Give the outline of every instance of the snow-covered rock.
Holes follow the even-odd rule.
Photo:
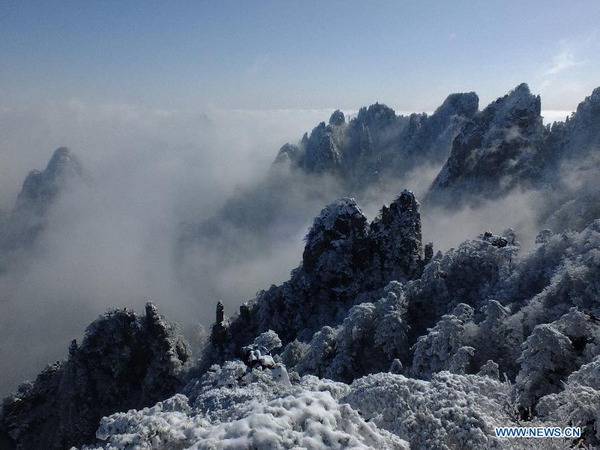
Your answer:
[[[501,441],[494,434],[494,426],[505,426],[513,421],[505,407],[509,394],[502,384],[487,377],[454,375],[447,372],[440,372],[429,381],[414,380],[400,375],[385,373],[374,374],[357,380],[351,385],[351,391],[343,400],[359,411],[364,418],[408,441],[411,449],[457,449],[504,448]]]
[[[38,376],[35,382],[23,384],[16,393],[4,400],[0,417],[0,443],[5,442],[6,448],[27,449],[32,448],[62,449],[74,445],[93,441],[98,422],[103,415],[132,408],[147,406],[172,395],[182,386],[183,378],[191,360],[191,353],[188,345],[173,325],[158,315],[156,307],[148,302],[145,316],[140,317],[130,310],[111,310],[88,326],[83,343],[72,342],[67,360],[50,365]]]
[[[130,448],[143,449],[173,448],[188,449],[288,448],[333,449],[355,448],[360,449],[386,448],[393,449],[408,449],[408,444],[396,436],[366,421],[349,404],[340,402],[340,397],[348,392],[348,386],[306,377],[298,385],[277,387],[281,382],[275,377],[270,380],[266,378],[235,387],[216,387],[206,386],[190,390],[197,400],[191,401],[185,395],[179,394],[152,407],[116,414],[103,418],[96,436],[105,443],[90,448],[113,450]],[[207,398],[212,398],[211,410],[204,410]]]
[[[62,191],[73,186],[77,180],[81,180],[84,172],[83,167],[73,152],[64,146],[54,152],[44,171],[32,170],[27,176],[15,203],[15,207],[5,220],[4,227],[0,227],[0,252],[7,252],[31,245],[46,224],[46,213]]]
[[[434,181],[425,201],[452,206],[476,200],[500,197],[518,186],[531,186],[543,181],[543,141],[546,137],[546,130],[542,123],[540,97],[532,95],[527,85],[523,83],[508,94],[492,103],[466,123],[452,144],[452,149],[448,160]]]

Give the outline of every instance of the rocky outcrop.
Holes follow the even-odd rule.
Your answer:
[[[466,123],[453,142],[450,156],[439,174],[434,181],[426,198],[427,202],[456,205],[476,201],[485,198],[497,198],[519,186],[530,187],[543,182],[544,152],[544,140],[548,133],[542,122],[540,97],[532,94],[524,82],[508,94],[492,103]]]
[[[442,163],[448,155],[452,140],[464,122],[474,116],[478,109],[478,96],[473,92],[462,94],[452,94],[445,101],[431,116],[424,114],[413,114],[409,116],[397,116],[394,110],[385,105],[378,103],[360,109],[356,117],[347,122],[343,112],[336,110],[331,116],[327,124],[323,122],[313,129],[310,135],[305,134],[299,145],[286,144],[281,148],[274,165],[284,163],[308,173],[337,175],[342,183],[352,190],[363,190],[387,176],[397,176],[407,172],[422,163],[433,164]]]
[[[186,368],[191,361],[191,352],[188,345],[174,326],[161,317],[153,304],[147,303],[145,317],[140,317],[130,310],[111,310],[87,327],[83,343],[72,342],[67,360],[49,365],[33,382],[24,383],[16,393],[4,400],[0,417],[0,446],[4,449],[32,449],[36,448],[61,449],[94,441],[99,421],[103,416],[119,411],[148,406],[173,394],[181,387]]]
[[[340,170],[343,163],[343,156],[342,152],[343,142],[343,132],[339,129],[344,123],[340,125],[327,125],[322,121],[318,126],[314,128],[308,137],[305,135],[301,143],[304,153],[301,162],[303,169],[311,173],[336,173]]]
[[[41,215],[60,192],[71,181],[82,176],[83,170],[81,164],[71,150],[65,147],[61,147],[55,151],[44,171],[33,170],[28,175],[24,183],[15,205],[15,212],[23,212],[25,211]]]
[[[597,182],[600,161],[598,155],[600,147],[600,88],[596,88],[592,94],[579,104],[576,111],[563,123],[555,123],[551,128],[550,138],[547,145],[553,157],[555,178],[553,182],[554,191],[545,208],[547,212],[543,226],[557,232],[565,230],[582,230],[600,216],[600,187]]]
[[[588,158],[600,148],[600,88],[596,88],[584,101],[580,103],[572,116],[568,118],[562,127],[557,127],[555,132],[558,136],[555,139],[557,143],[555,151],[565,159],[575,159]]]
[[[355,117],[349,118],[340,110],[334,111],[328,121],[323,121],[296,143],[282,145],[266,178],[261,182],[236,192],[215,216],[197,224],[188,224],[182,229],[178,252],[181,260],[185,260],[190,251],[196,245],[222,256],[225,261],[243,254],[250,258],[257,255],[256,242],[267,251],[273,244],[272,236],[288,236],[301,232],[308,222],[324,205],[342,197],[353,197],[360,201],[378,188],[390,189],[389,182],[394,183],[421,167],[441,166],[449,155],[452,142],[464,123],[477,113],[479,100],[476,93],[451,94],[433,114],[397,115],[393,109],[379,102],[360,109]]]
[[[358,286],[376,288],[381,287],[393,280],[405,281],[419,276],[422,269],[422,245],[420,205],[411,191],[405,189],[397,199],[388,206],[383,206],[379,216],[370,224],[353,199],[341,199],[326,207],[316,219],[306,238],[302,269],[304,273],[313,276],[316,282],[331,290],[338,291],[354,285],[350,295],[357,294]]]
[[[368,226],[366,218],[353,199],[343,198],[327,206],[315,220],[313,225],[306,237],[306,243],[302,260],[302,268],[305,274],[311,276],[314,280],[325,288],[340,292],[361,282],[362,274],[368,267],[370,250],[368,236]]]
[[[25,180],[21,191],[16,201],[15,206],[8,218],[3,232],[0,236],[0,250],[8,251],[27,246],[33,243],[45,224],[45,217],[48,209],[61,193],[65,189],[72,183],[81,178],[83,174],[83,167],[71,150],[65,147],[61,147],[55,151],[44,171],[34,170],[29,173]]]
[[[406,190],[388,207],[384,206],[379,217],[374,220],[370,228],[370,239],[372,243],[372,260],[370,266],[370,270],[378,273],[382,284],[392,280],[403,281],[419,277],[422,270],[422,245],[421,224],[419,208],[419,203],[412,192]]]
[[[241,306],[240,315],[229,323],[229,335],[232,340],[225,346],[221,341],[212,343],[223,349],[222,355],[233,354],[240,348],[251,342],[250,338],[272,329],[287,343],[297,338],[308,337],[323,325],[335,324],[343,314],[353,306],[359,294],[371,291],[375,293],[382,289],[392,280],[406,281],[420,277],[424,266],[419,205],[412,192],[406,190],[389,206],[382,209],[380,216],[370,224],[353,199],[347,198],[340,199],[324,208],[314,222],[305,239],[306,243],[301,266],[293,271],[289,281],[260,292],[254,300]]]

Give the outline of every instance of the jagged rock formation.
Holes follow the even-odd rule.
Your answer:
[[[600,88],[596,88],[584,101],[579,104],[575,112],[563,123],[557,123],[552,133],[557,134],[555,148],[555,152],[561,155],[565,159],[576,159],[589,157],[590,153],[600,148],[600,131],[599,127],[600,119]]]
[[[456,205],[466,201],[484,198],[497,198],[518,187],[530,187],[541,184],[544,180],[544,142],[547,132],[542,122],[540,97],[532,95],[526,84],[521,84],[508,94],[492,103],[466,123],[452,144],[452,149],[448,160],[432,184],[427,200],[432,202]]]
[[[391,108],[379,103],[360,109],[356,117],[347,123],[341,110],[336,111],[331,115],[328,125],[323,122],[313,129],[310,135],[305,134],[299,145],[286,144],[281,148],[275,161],[275,165],[284,163],[308,173],[320,174],[325,173],[337,175],[349,191],[358,192],[388,177],[397,177],[422,164],[441,164],[447,156],[452,140],[464,122],[474,116],[478,108],[478,98],[475,93],[451,94],[440,107],[430,116],[426,114],[413,114],[407,117],[397,116]]]
[[[100,317],[87,328],[84,340],[80,346],[74,340],[70,346],[68,359],[49,365],[33,383],[27,382],[20,386],[18,392],[4,400],[0,417],[0,447],[4,449],[32,449],[36,448],[61,449],[94,441],[99,421],[103,416],[111,413],[150,405],[173,394],[181,387],[185,370],[191,359],[191,353],[188,345],[174,326],[159,316],[155,306],[148,302],[145,317],[140,317],[130,310],[113,310]]]
[[[216,319],[211,331],[211,340],[213,344],[222,349],[227,342],[229,338],[228,328],[225,321],[224,312],[224,307],[222,303],[218,301],[216,309]]]
[[[600,196],[594,181],[598,173],[597,150],[600,145],[600,87],[579,105],[576,112],[565,122],[544,126],[541,114],[541,99],[524,83],[478,112],[478,98],[475,93],[451,94],[432,115],[420,114],[398,117],[391,108],[379,103],[360,109],[357,116],[348,121],[341,111],[335,111],[327,122],[320,123],[297,144],[284,144],[276,157],[266,181],[233,197],[217,217],[207,225],[189,228],[184,245],[189,245],[198,236],[211,231],[217,234],[226,229],[249,231],[264,246],[269,244],[260,237],[282,233],[280,228],[291,223],[301,224],[302,214],[314,214],[310,209],[337,198],[350,195],[360,200],[366,189],[380,186],[390,180],[399,180],[410,171],[436,166],[443,166],[424,198],[424,204],[454,208],[467,205],[478,206],[520,191],[541,192],[545,199],[544,205],[537,205],[539,225],[557,231],[571,228],[581,230],[600,214],[596,201]],[[238,242],[236,248],[244,247],[244,242]],[[236,239],[233,231],[227,240]],[[263,205],[257,212],[256,204]]]
[[[517,191],[542,192],[545,201],[539,207],[538,226],[560,231],[569,229],[582,230],[596,218],[600,216],[600,210],[597,206],[600,192],[595,181],[598,175],[598,151],[600,144],[600,88],[594,90],[592,94],[580,103],[576,111],[566,121],[542,126],[540,97],[532,94],[526,84],[521,84],[507,95],[498,99],[466,123],[453,142],[450,156],[425,197],[424,203],[454,208],[465,204],[476,205],[503,197]]]
[[[306,243],[302,260],[302,269],[304,273],[312,278],[324,289],[342,293],[349,289],[355,288],[363,282],[362,273],[369,267],[370,252],[367,219],[359,208],[354,200],[346,198],[337,201],[327,206],[315,220],[313,225],[306,237]]]
[[[307,235],[302,265],[293,271],[289,281],[259,293],[254,301],[242,305],[239,316],[230,323],[228,333],[231,338],[229,346],[219,353],[222,343],[213,342],[216,352],[211,356],[217,360],[237,352],[241,347],[250,343],[255,335],[271,330],[277,333],[285,344],[295,339],[309,339],[316,330],[325,325],[335,325],[354,304],[358,294],[373,291],[375,295],[392,280],[406,281],[420,277],[423,267],[423,252],[421,240],[421,222],[418,202],[411,191],[405,191],[388,207],[384,207],[380,216],[370,224],[353,199],[340,199],[323,209]]]
[[[556,166],[556,188],[554,194],[545,208],[547,218],[544,226],[555,231],[560,231],[569,229],[581,231],[595,219],[600,217],[600,187],[597,182],[598,177],[600,140],[600,88],[596,88],[592,94],[579,104],[574,114],[563,123],[557,123],[552,128],[550,146],[557,161]]]
[[[214,251],[225,255],[233,247],[237,255],[246,250],[249,254],[256,252],[256,247],[267,248],[271,245],[268,238],[274,235],[288,235],[293,232],[299,232],[320,209],[337,198],[349,196],[360,199],[368,189],[382,187],[390,179],[396,180],[421,165],[442,165],[448,156],[452,141],[464,123],[477,113],[479,99],[475,93],[451,94],[433,114],[396,115],[394,110],[379,103],[360,109],[357,116],[348,121],[341,110],[335,111],[327,123],[322,122],[296,144],[285,144],[280,150],[265,181],[244,190],[230,199],[215,217],[200,224],[187,225],[182,233],[181,253],[198,241],[210,248],[222,240],[228,243]],[[290,230],[291,225],[297,226],[294,230]]]
[[[16,201],[14,209],[6,220],[3,232],[0,236],[0,250],[7,251],[31,245],[44,226],[46,212],[63,190],[76,180],[81,178],[83,174],[83,167],[71,150],[65,147],[61,147],[55,151],[44,171],[34,170],[29,173],[25,180],[21,191]]]
[[[562,205],[565,216],[581,207],[581,215],[565,226],[582,230],[558,233],[542,230],[532,251],[523,252],[512,229],[496,234],[489,230],[449,251],[435,254],[430,243],[422,250],[420,206],[411,191],[405,191],[370,224],[354,200],[343,197],[323,209],[307,235],[301,265],[293,271],[289,281],[259,293],[255,299],[241,306],[239,316],[226,320],[219,303],[212,338],[185,390],[153,407],[104,417],[97,436],[110,449],[140,444],[213,446],[220,439],[241,439],[249,445],[296,446],[328,420],[350,432],[343,436],[317,432],[322,448],[345,448],[355,435],[374,446],[405,446],[396,437],[409,441],[411,448],[503,448],[515,445],[494,435],[494,426],[582,426],[583,435],[567,445],[600,446],[599,386],[600,348],[600,214],[591,205],[600,198],[593,182],[570,184],[557,172],[582,165],[579,180],[595,180],[598,174],[597,153],[600,131],[600,89],[585,100],[567,123],[542,127],[539,98],[522,85],[467,120],[453,144],[451,156],[431,191],[428,201],[444,205],[471,204],[501,197],[519,189],[545,189],[550,210]],[[104,385],[116,377],[121,382],[105,394],[138,392],[136,399],[170,382],[150,383],[148,388],[130,388],[134,378],[147,380],[147,372],[128,365],[131,353],[122,350],[127,340],[111,327],[108,333],[119,341],[95,354],[73,344],[68,361],[45,370],[33,385],[26,386],[5,403],[0,430],[0,446],[14,446],[16,438],[35,448],[41,441],[60,445],[88,432],[92,422],[86,415],[98,398],[78,386]],[[331,174],[344,182],[362,177],[368,186],[386,170],[396,174],[391,153],[401,148],[429,148],[432,155],[443,146],[430,130],[444,128],[444,115],[438,111],[441,126],[419,114],[400,121],[390,109],[380,104],[365,109],[349,124],[339,110],[296,146],[284,145],[271,174],[272,187],[291,179],[304,182]],[[449,97],[446,113],[473,107],[473,96]],[[264,346],[271,359],[257,365],[257,349]],[[413,136],[418,145],[398,144],[400,136]],[[247,361],[254,371],[236,358],[247,345]],[[395,437],[374,428],[365,434],[365,428],[375,423]],[[247,204],[247,212],[255,212],[256,204]],[[273,209],[260,219],[266,224]],[[555,443],[535,441],[545,448]],[[172,364],[181,368],[185,357]],[[171,363],[174,348],[167,345]],[[146,316],[157,317],[152,307]],[[318,380],[314,375],[338,381]],[[53,418],[46,411],[59,411]]]
[[[421,225],[419,209],[419,204],[411,191],[404,191],[395,202],[391,203],[389,207],[384,206],[381,211],[381,215],[372,222],[370,229],[370,237],[373,242],[373,259],[370,270],[380,271],[380,277],[382,282],[393,280],[403,281],[419,277],[423,267]]]

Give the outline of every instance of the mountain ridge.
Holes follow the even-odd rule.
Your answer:
[[[122,320],[135,324],[119,334],[89,332],[86,347],[106,374],[105,383],[118,391],[148,380],[140,375],[124,383],[118,375],[136,358],[126,350],[132,332],[137,349],[159,339],[153,356],[171,377],[165,397],[130,404],[91,412],[85,431],[73,431],[71,419],[57,433],[36,420],[36,408],[51,409],[59,398],[65,411],[77,411],[77,400],[66,381],[56,388],[68,364],[79,365],[81,348],[74,344],[67,362],[58,364],[5,400],[0,415],[0,442],[8,448],[25,448],[34,437],[60,448],[64,432],[69,444],[89,448],[126,448],[131,445],[191,448],[236,445],[292,448],[308,441],[316,448],[342,448],[350,443],[368,448],[507,448],[510,444],[493,433],[496,426],[579,427],[583,435],[567,444],[599,446],[600,287],[600,211],[592,206],[600,200],[600,191],[591,183],[599,174],[600,88],[584,100],[567,122],[543,126],[540,99],[523,83],[479,112],[474,110],[476,94],[448,96],[448,104],[431,116],[417,114],[400,118],[383,104],[362,109],[348,124],[339,110],[304,136],[299,145],[285,144],[279,152],[265,184],[234,199],[213,222],[216,232],[197,226],[180,246],[194,245],[194,233],[205,233],[213,240],[223,221],[242,227],[245,215],[257,209],[256,198],[282,190],[256,223],[267,226],[283,212],[295,210],[297,199],[286,196],[305,182],[318,191],[318,180],[340,178],[330,193],[339,198],[326,202],[308,230],[300,263],[285,282],[259,292],[230,319],[219,301],[213,328],[193,367],[189,367],[187,348],[174,328],[168,327],[150,304],[144,320],[127,311],[108,313],[97,322],[119,327]],[[445,252],[435,251],[434,243],[423,244],[422,216],[467,205],[474,211],[481,205],[523,191],[537,191],[544,200],[536,224],[555,223],[554,229],[542,230],[528,250],[521,246],[518,230],[485,230]],[[448,155],[422,206],[413,192],[404,189],[369,222],[355,198],[337,194],[387,180],[383,167],[394,173],[394,154],[410,168],[416,159],[429,157],[444,148]],[[317,426],[329,422],[342,431],[335,437]],[[527,448],[527,442],[510,441],[511,448]],[[408,148],[420,148],[424,154],[409,155]],[[564,175],[568,171],[581,182],[575,183]],[[247,208],[236,216],[236,204]]]

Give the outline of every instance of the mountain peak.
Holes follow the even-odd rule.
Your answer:
[[[516,125],[520,127],[525,127],[531,124],[542,123],[541,112],[541,101],[540,96],[533,95],[526,83],[522,83],[514,89],[488,106],[485,111],[493,113],[495,123],[496,127],[504,127],[512,125]]]
[[[68,181],[81,177],[83,171],[82,166],[71,150],[66,147],[61,147],[54,152],[48,164],[43,172],[36,170],[31,171],[23,184],[22,190],[17,200],[16,209],[30,208],[32,207],[41,214],[47,206],[64,187]]]
[[[53,182],[59,179],[64,179],[73,176],[80,176],[82,173],[82,167],[80,162],[71,150],[66,147],[61,147],[55,150],[44,172],[44,178],[50,182]]]
[[[436,198],[454,202],[463,200],[467,197],[488,196],[499,196],[521,183],[535,182],[540,177],[534,166],[538,163],[530,156],[538,152],[539,142],[544,136],[544,128],[541,115],[541,101],[539,96],[533,95],[526,83],[521,83],[506,95],[497,99],[467,122],[453,142],[450,157],[434,181],[426,199],[428,201]],[[479,187],[479,191],[473,191],[470,187],[475,182]]]
[[[454,114],[464,115],[467,117],[472,117],[477,113],[479,104],[479,96],[474,92],[470,92],[468,93],[453,93],[448,96],[440,107],[438,107],[434,114],[439,114],[446,111],[450,111]]]
[[[345,117],[344,113],[340,110],[339,109],[335,111],[334,111],[330,117],[329,122],[330,125],[335,126],[339,126],[345,123]]]

